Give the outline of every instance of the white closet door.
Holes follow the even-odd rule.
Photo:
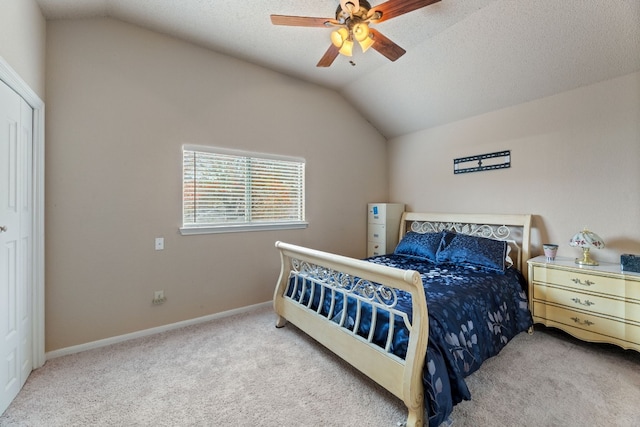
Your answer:
[[[32,171],[33,146],[32,141],[32,110],[20,96],[0,81],[0,414],[5,410],[24,384],[32,368],[31,351],[32,340],[31,336],[32,266],[33,224]]]

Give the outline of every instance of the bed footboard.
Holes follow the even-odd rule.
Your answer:
[[[281,327],[289,321],[403,401],[408,409],[407,427],[424,426],[424,393],[422,374],[428,338],[428,317],[426,300],[421,277],[417,271],[399,269],[280,242],[275,244],[281,254],[281,271],[274,295],[274,309],[278,316],[276,326]],[[391,351],[392,338],[398,322],[402,323],[410,335],[405,358],[399,357]],[[412,301],[411,317],[396,308],[398,289],[409,293]],[[374,341],[374,330],[386,330],[386,339]],[[356,305],[355,316],[346,315],[349,304]],[[382,312],[388,324],[376,326]],[[360,325],[368,324],[368,333],[363,334]],[[369,313],[361,316],[361,312]]]

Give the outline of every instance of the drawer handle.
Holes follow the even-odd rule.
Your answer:
[[[572,298],[571,300],[576,303],[585,306],[589,306],[594,305],[596,304],[588,300],[586,300],[583,302],[578,298]]]
[[[585,286],[590,286],[595,284],[596,283],[589,280],[582,281],[578,278],[573,278],[575,279],[571,279],[574,283]]]
[[[594,325],[594,323],[588,320],[583,321],[577,317],[572,317],[571,320],[578,324],[588,326]]]

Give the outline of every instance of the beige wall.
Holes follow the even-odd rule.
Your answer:
[[[561,256],[576,257],[576,250],[565,244],[572,234],[586,224],[607,241],[607,248],[594,256],[616,263],[621,252],[640,253],[640,72],[525,104],[394,139],[388,143],[389,181],[386,170],[387,150],[384,139],[336,93],[139,28],[107,19],[48,22],[46,66],[47,134],[46,305],[47,351],[270,300],[278,269],[273,242],[279,239],[357,257],[365,256],[365,203],[390,198],[418,211],[491,212],[530,212],[535,214],[534,252],[539,254],[541,242],[559,242]],[[310,227],[303,230],[180,237],[180,144],[207,144],[305,157],[307,161],[307,210]],[[44,100],[44,21],[33,0],[5,2],[0,7],[0,53]],[[452,159],[510,148],[513,166],[506,170],[453,176]],[[161,306],[151,306],[153,290],[164,289],[169,301]],[[153,238],[165,236],[165,251],[153,251]]]
[[[386,140],[336,93],[115,20],[48,21],[47,40],[47,77],[46,238],[46,347],[48,351],[271,300],[280,262],[273,242],[281,240],[363,258],[366,251],[366,203],[387,198]],[[181,223],[181,147],[183,143],[219,146],[304,157],[307,162],[307,230],[181,236],[177,230]],[[164,290],[168,302],[158,307],[151,304],[154,290]],[[154,237],[165,237],[165,251],[154,251]]]
[[[640,72],[625,76],[513,107],[397,138],[389,142],[390,199],[408,204],[408,209],[419,211],[531,213],[536,215],[534,222],[537,229],[533,232],[534,256],[541,253],[541,243],[551,242],[559,244],[559,256],[574,257],[579,255],[579,251],[569,246],[568,239],[585,225],[605,239],[606,249],[594,252],[594,258],[618,263],[620,253],[640,253]],[[511,149],[511,165],[510,169],[453,175],[453,159]]]
[[[35,0],[1,0],[0,5],[0,55],[43,101],[44,100],[45,82],[45,49],[46,23]]]

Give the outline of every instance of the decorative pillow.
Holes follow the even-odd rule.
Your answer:
[[[395,249],[394,254],[410,256],[429,260],[435,262],[437,252],[444,234],[443,232],[433,233],[425,233],[407,232]]]
[[[447,233],[442,239],[442,243],[436,255],[436,261],[442,263],[467,264],[488,269],[497,272],[503,273],[507,267],[506,261],[508,249],[508,245],[506,241],[502,241],[476,236],[461,234]]]

